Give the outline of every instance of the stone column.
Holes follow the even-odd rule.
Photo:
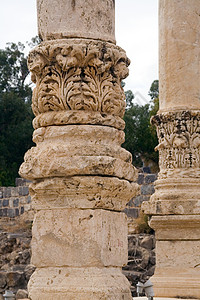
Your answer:
[[[38,0],[38,14],[39,34],[43,42],[29,53],[28,64],[36,86],[33,93],[32,106],[35,115],[33,140],[37,145],[26,153],[25,160],[20,169],[20,175],[33,181],[30,187],[30,191],[35,212],[32,243],[32,263],[37,267],[28,284],[29,296],[32,300],[62,300],[66,299],[94,300],[101,299],[114,300],[118,299],[131,300],[131,295],[128,280],[121,274],[121,267],[127,263],[127,227],[125,214],[121,212],[130,198],[136,194],[137,186],[134,182],[137,176],[135,168],[131,165],[131,154],[121,147],[124,140],[124,124],[123,117],[125,106],[125,97],[120,81],[127,76],[129,61],[124,51],[115,45],[114,26],[114,0]]]
[[[157,115],[153,118],[153,122],[157,127],[159,142],[158,146],[160,171],[155,187],[155,194],[151,197],[150,202],[143,205],[144,212],[151,215],[150,226],[155,229],[157,242],[156,249],[156,271],[152,279],[156,296],[200,298],[200,292],[200,0],[160,0],[160,11],[159,15],[160,31],[160,109]]]

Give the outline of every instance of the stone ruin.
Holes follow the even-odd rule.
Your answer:
[[[31,246],[30,244],[32,235],[31,231],[34,214],[28,189],[29,181],[21,178],[16,178],[16,187],[0,187],[0,274],[0,300],[2,300],[6,290],[11,290],[16,296],[16,300],[27,298],[27,284],[35,268],[30,262],[31,252]],[[127,278],[131,284],[131,292],[133,297],[137,297],[136,288],[136,284],[140,281],[145,281],[154,274],[155,266],[155,235],[149,231],[150,229],[143,220],[138,219],[139,206],[143,201],[147,201],[154,190],[153,183],[156,179],[156,175],[143,172],[138,174],[137,182],[140,188],[140,194],[132,198],[126,206],[125,212],[128,217],[128,261],[126,266],[123,266],[123,273]]]
[[[144,211],[151,216],[150,225],[156,231],[156,270],[152,279],[156,296],[169,297],[200,298],[200,0],[160,0],[159,15],[160,70],[159,75],[160,86],[159,90],[160,108],[157,115],[153,117],[152,122],[157,126],[159,158],[160,172],[155,183],[155,192],[148,203],[143,204]]]
[[[131,300],[131,295],[128,282],[121,272],[121,267],[127,262],[127,231],[126,218],[121,211],[125,205],[137,192],[136,178],[137,173],[131,162],[131,155],[120,147],[124,139],[123,129],[124,127],[123,116],[125,105],[121,82],[128,74],[129,61],[124,51],[115,44],[114,29],[114,0],[79,0],[37,0],[39,33],[43,42],[30,53],[28,62],[33,81],[36,85],[33,95],[34,126],[35,130],[33,138],[37,145],[25,154],[25,160],[20,169],[21,175],[33,181],[30,189],[36,212],[33,226],[32,263],[37,267],[29,282],[29,295],[32,300],[47,299],[61,300],[66,298],[87,300],[104,299],[114,300],[118,299]],[[157,262],[155,274],[152,279],[156,296],[200,298],[200,212],[199,197],[200,161],[199,157],[200,91],[199,61],[200,57],[200,0],[160,0],[159,20],[160,26],[160,109],[157,115],[152,120],[157,126],[159,141],[158,149],[160,153],[160,171],[155,187],[155,194],[142,206],[145,213],[151,216],[150,225],[155,229],[157,241],[156,248],[156,256]]]
[[[128,66],[130,62],[123,50],[115,44],[114,27],[114,1],[83,0],[69,1],[59,0],[53,1],[37,0],[39,33],[43,42],[29,53],[28,65],[36,86],[33,92],[32,107],[35,115],[33,140],[37,144],[25,154],[25,160],[20,169],[20,175],[32,181],[30,192],[35,213],[32,235],[32,263],[37,267],[28,284],[29,296],[32,300],[46,299],[50,300],[75,299],[95,300],[100,299],[121,299],[128,300],[132,299],[129,282],[121,271],[122,266],[126,265],[128,256],[126,215],[122,212],[130,198],[137,194],[138,188],[136,183],[137,173],[131,162],[131,154],[121,147],[124,140],[124,126],[125,96],[120,82],[128,75]]]

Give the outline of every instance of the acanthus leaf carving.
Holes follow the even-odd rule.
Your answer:
[[[96,111],[122,117],[125,110],[125,96],[120,81],[128,75],[128,69],[129,61],[124,51],[120,48],[112,44],[92,41],[86,43],[80,40],[76,42],[68,40],[62,41],[56,41],[46,42],[35,48],[30,54],[28,62],[32,77],[36,85],[33,97],[33,110],[36,115],[49,111],[72,110],[81,110]]]
[[[177,112],[163,113],[152,118],[152,123],[156,124],[159,143],[155,150],[159,150],[159,162],[160,168],[159,179],[163,178],[177,176],[177,175],[187,177],[199,177],[200,171],[200,113],[196,111],[181,111]]]

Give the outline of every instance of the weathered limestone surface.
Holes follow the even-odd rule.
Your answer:
[[[85,0],[84,2],[81,0],[72,0],[68,1],[62,0],[38,0],[37,4],[38,12],[38,24],[39,34],[44,40],[48,40],[57,39],[68,37],[76,37],[98,39],[115,42],[115,0],[105,0],[101,1],[97,0]]]
[[[183,216],[179,215],[173,215],[169,216],[153,216],[151,220],[150,225],[155,229],[157,241],[156,246],[156,268],[154,276],[152,278],[154,285],[154,289],[157,295],[165,297],[175,297],[175,295],[181,297],[199,298],[199,280],[200,268],[199,260],[200,242],[199,238],[200,228],[200,216],[194,215],[196,216],[186,215]]]
[[[65,110],[63,111],[49,111],[43,114],[37,115],[33,121],[33,125],[35,129],[46,126],[51,125],[77,124],[75,123],[86,125],[84,124],[97,125],[102,125],[114,127],[118,129],[122,129],[122,131],[125,127],[125,123],[124,120],[117,116],[113,116],[112,114],[101,114],[100,112],[96,111],[84,111],[84,115],[82,111],[78,110]]]
[[[39,33],[44,41],[29,53],[28,63],[35,86],[32,101],[32,108],[35,115],[33,140],[37,144],[27,152],[20,170],[22,176],[31,180],[30,190],[33,206],[36,211],[33,228],[32,251],[32,263],[37,267],[29,282],[29,295],[32,300],[67,299],[93,300],[98,299],[111,300],[109,299],[131,300],[130,285],[121,271],[121,267],[127,263],[128,254],[127,245],[127,226],[125,214],[121,212],[129,200],[137,194],[136,169],[132,166],[130,153],[120,147],[124,140],[124,125],[125,97],[120,81],[127,76],[129,61],[124,50],[114,44],[114,1],[80,0],[73,1],[69,0],[38,0],[38,17]]]
[[[129,300],[133,298],[130,295],[130,288],[127,280],[119,268],[76,268],[58,267],[56,268],[49,267],[45,268],[37,268],[29,283],[31,287],[29,295],[31,299],[41,300],[41,293],[44,300],[64,300],[66,299],[75,300],[79,299],[84,300],[92,300],[107,299],[111,300],[120,299]]]
[[[149,203],[143,203],[143,208],[147,214],[152,215],[150,222],[150,226],[155,229],[157,242],[156,245],[156,268],[155,273],[152,279],[156,296],[163,297],[189,297],[191,298],[200,296],[200,270],[199,266],[200,256],[199,252],[200,242],[200,172],[200,145],[199,141],[200,137],[200,121],[199,112],[186,110],[181,112],[167,112],[154,117],[154,121],[157,126],[159,141],[158,147],[160,156],[160,171],[158,179],[155,183],[155,193],[151,198]]]
[[[133,181],[136,177],[136,172],[131,163],[131,155],[124,149],[119,146],[124,140],[124,132],[112,128],[100,126],[91,126],[87,125],[83,126],[75,125],[66,126],[58,127],[52,126],[47,128],[37,129],[34,134],[34,140],[37,144],[37,148],[33,148],[26,153],[25,158],[25,163],[21,168],[21,173],[25,173],[27,178],[39,178],[57,176],[64,176],[67,171],[68,176],[79,175],[105,175],[112,176]]]
[[[32,263],[37,267],[53,266],[88,267],[108,267],[115,266],[119,267],[127,263],[128,256],[127,233],[127,226],[125,218],[125,214],[103,210],[95,209],[97,210],[59,209],[52,210],[39,211],[36,216],[35,223],[33,227],[32,249],[33,253],[32,258]]]
[[[38,183],[34,182],[29,189],[32,196],[32,207],[35,209],[60,208],[64,207],[73,208],[101,208],[119,211],[123,210],[126,204],[126,199],[134,196],[137,192],[137,187],[135,183],[113,177],[92,176],[71,176],[73,177],[59,178],[51,178],[44,180],[40,180]]]
[[[159,142],[157,148],[159,155],[160,172],[155,183],[155,192],[148,203],[143,204],[144,211],[151,216],[150,224],[156,233],[156,270],[152,279],[156,296],[167,297],[177,297],[200,298],[200,292],[200,177],[200,97],[200,76],[199,72],[200,44],[200,2],[196,0],[160,0],[160,109],[157,115],[152,120],[157,127]]]
[[[125,106],[123,90],[120,83],[128,75],[128,71],[127,67],[130,62],[125,53],[121,48],[111,43],[106,43],[101,41],[74,39],[60,39],[62,40],[46,41],[37,47],[30,53],[28,61],[30,69],[32,73],[32,79],[36,84],[33,96],[33,110],[36,115],[51,111],[74,110],[99,111],[103,113],[122,117]]]
[[[200,78],[199,74],[200,62],[200,34],[199,30],[200,26],[200,9],[198,0],[171,0],[160,0],[159,17],[159,29],[160,41],[159,45],[160,51],[160,55],[159,74],[160,78],[159,87],[160,111],[184,110],[187,108],[200,110],[200,102],[199,98],[200,90]]]

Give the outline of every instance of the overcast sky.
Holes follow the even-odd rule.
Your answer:
[[[130,70],[130,74],[126,81],[125,91],[130,88],[136,96],[137,102],[143,102],[143,97],[147,100],[149,100],[148,91],[153,80],[158,79],[158,0],[115,0],[116,6],[116,36],[117,44],[124,49],[131,60]],[[3,49],[7,42],[16,42],[20,41],[24,43],[37,35],[36,2],[36,0],[0,0],[0,48]]]

